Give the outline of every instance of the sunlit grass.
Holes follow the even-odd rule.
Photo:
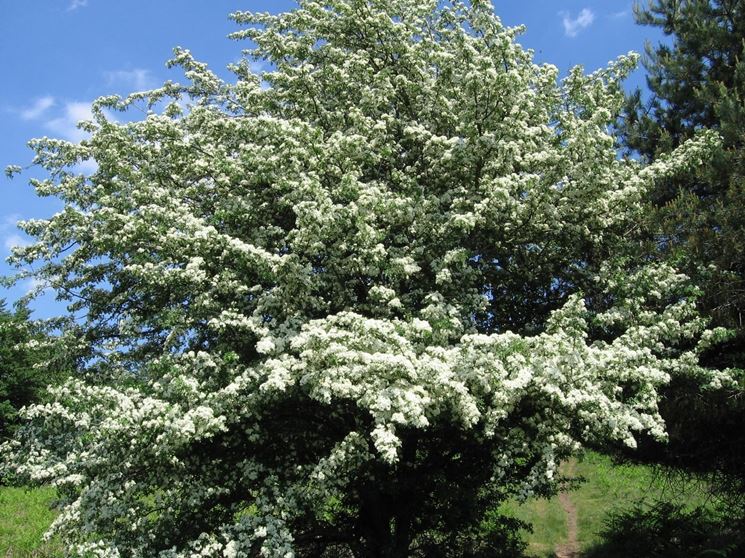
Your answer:
[[[5,558],[48,557],[59,556],[62,551],[56,543],[43,543],[42,536],[55,517],[55,512],[49,507],[55,498],[55,491],[51,488],[39,488],[31,489],[11,487],[0,487],[0,557]]]
[[[577,511],[578,521],[578,544],[581,549],[586,549],[600,542],[599,535],[609,511],[630,508],[634,503],[651,504],[659,500],[663,500],[695,506],[706,502],[706,495],[702,487],[692,483],[671,483],[665,478],[658,476],[652,468],[640,465],[614,464],[610,458],[590,451],[575,464],[575,475],[585,478],[585,482],[569,494]],[[523,534],[529,543],[529,555],[543,557],[552,556],[557,545],[565,543],[567,535],[566,517],[557,497],[549,499],[533,499],[521,504],[509,502],[502,506],[501,511],[533,525],[533,534]]]
[[[629,507],[638,502],[652,503],[660,499],[687,504],[694,506],[705,502],[705,495],[701,488],[692,484],[670,483],[656,475],[651,468],[638,465],[616,465],[607,457],[590,452],[575,464],[575,474],[587,480],[570,495],[578,514],[578,541],[580,548],[587,549],[600,542],[599,535],[608,512]],[[41,537],[54,518],[55,512],[50,507],[55,497],[54,490],[50,488],[29,489],[8,487],[0,487],[0,558],[52,557],[61,555],[60,547],[53,543],[43,543]],[[501,512],[532,524],[534,533],[523,533],[529,544],[529,554],[543,558],[553,555],[556,545],[567,542],[566,515],[557,498],[529,500],[523,504],[509,502],[500,507]]]

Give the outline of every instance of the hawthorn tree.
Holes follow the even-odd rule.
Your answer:
[[[649,166],[617,159],[609,127],[624,102],[618,84],[635,62],[630,55],[589,76],[576,68],[559,84],[555,66],[537,64],[514,40],[520,29],[504,28],[488,2],[302,0],[295,11],[279,15],[235,13],[232,19],[245,27],[232,36],[253,41],[229,84],[181,49],[171,63],[184,69],[188,83],[94,103],[89,139],[76,144],[46,138],[33,142],[37,162],[50,176],[34,183],[39,194],[59,197],[65,208],[49,219],[25,222],[24,229],[38,241],[14,254],[17,264],[36,263],[37,274],[69,301],[72,314],[59,340],[88,370],[54,392],[55,401],[26,410],[27,425],[6,451],[12,470],[35,482],[53,482],[63,495],[61,512],[49,532],[59,534],[72,556],[497,556],[500,534],[484,530],[485,513],[503,498],[555,492],[558,462],[585,443],[634,443],[638,433],[666,436],[657,407],[657,392],[674,374],[717,385],[728,376],[699,367],[697,356],[720,332],[705,330],[684,277],[665,265],[629,267],[623,253],[641,212],[641,196],[659,180],[700,162],[717,139],[706,132]],[[141,103],[152,108],[146,118],[126,123],[106,115]],[[75,164],[93,158],[99,167],[91,176],[75,173]],[[251,61],[262,60],[270,69],[258,76]]]

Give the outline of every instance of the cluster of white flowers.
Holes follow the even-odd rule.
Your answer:
[[[638,435],[666,436],[657,407],[658,390],[674,374],[687,374],[717,387],[729,378],[699,368],[696,355],[724,334],[706,331],[685,291],[685,279],[664,266],[627,270],[622,262],[590,261],[589,254],[610,254],[638,214],[643,193],[654,181],[700,160],[716,138],[706,133],[650,167],[617,159],[608,127],[622,103],[619,82],[636,61],[629,55],[590,77],[577,70],[559,84],[555,66],[538,66],[514,40],[520,29],[504,28],[487,1],[443,6],[437,1],[303,0],[298,10],[281,15],[234,13],[255,47],[248,55],[269,61],[271,70],[254,76],[248,63],[235,64],[236,83],[226,83],[183,50],[173,59],[190,82],[128,97],[99,99],[88,139],[77,145],[46,138],[35,142],[36,160],[52,177],[34,184],[40,194],[58,196],[65,208],[48,220],[25,222],[36,243],[13,253],[15,263],[37,262],[39,275],[83,316],[66,324],[60,343],[91,370],[52,392],[52,402],[25,410],[29,426],[4,451],[16,475],[60,486],[63,509],[52,527],[74,554],[89,556],[265,556],[291,558],[322,539],[372,545],[374,538],[354,530],[355,520],[401,475],[427,474],[418,462],[457,461],[459,474],[446,479],[455,494],[462,479],[479,476],[520,497],[555,489],[557,463],[586,442],[635,444]],[[103,108],[122,110],[140,102],[169,109],[136,122],[109,122]],[[608,308],[586,308],[581,290],[610,293]],[[99,168],[92,176],[75,175],[67,167],[93,157]],[[459,458],[479,452],[473,466]]]

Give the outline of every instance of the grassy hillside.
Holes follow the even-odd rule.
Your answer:
[[[651,504],[660,499],[687,504],[692,507],[705,501],[703,492],[692,485],[687,485],[683,493],[676,493],[664,479],[656,478],[652,470],[644,466],[614,465],[609,458],[593,453],[589,453],[571,465],[571,474],[586,478],[586,482],[567,496],[577,519],[576,542],[580,550],[589,549],[600,542],[599,534],[609,511],[630,508],[634,503]],[[40,557],[53,556],[60,549],[53,543],[42,544],[41,535],[55,517],[50,505],[54,499],[54,491],[49,488],[28,490],[0,486],[0,558]],[[533,524],[533,533],[524,532],[532,556],[543,558],[554,556],[556,548],[568,542],[566,500],[562,503],[557,497],[550,500],[536,499],[520,504],[512,502],[503,505],[500,511]],[[564,472],[570,474],[565,465]]]
[[[10,487],[0,487],[0,558],[42,557],[53,556],[59,548],[53,543],[42,543],[41,538],[43,533],[54,519],[55,513],[49,508],[55,496],[54,490],[50,488],[27,489]]]
[[[660,500],[670,501],[692,507],[706,502],[706,495],[703,488],[692,484],[683,485],[683,492],[679,483],[670,484],[665,478],[660,478],[648,467],[637,465],[623,465],[613,464],[609,457],[590,452],[573,465],[573,474],[587,479],[578,489],[570,492],[568,496],[576,512],[577,520],[577,542],[580,549],[585,550],[601,542],[599,534],[604,525],[608,512],[631,508],[634,504],[651,505]],[[534,533],[523,534],[529,542],[529,555],[540,557],[553,556],[557,546],[567,543],[567,515],[557,496],[549,500],[534,499],[521,504],[511,502],[502,506],[502,512],[532,524]]]

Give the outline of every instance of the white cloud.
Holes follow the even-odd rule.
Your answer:
[[[265,60],[249,60],[249,66],[251,70],[254,74],[261,74],[270,70],[270,64]]]
[[[91,110],[91,104],[88,102],[66,102],[63,115],[46,122],[45,126],[54,133],[71,142],[78,142],[88,137],[88,133],[76,127],[81,120],[90,120],[93,118]]]
[[[562,22],[566,36],[571,37],[576,37],[580,30],[586,28],[592,24],[595,18],[594,13],[586,7],[579,12],[576,18],[572,18],[568,12],[560,12],[559,15],[562,16]]]
[[[19,112],[20,117],[25,120],[33,120],[38,118],[56,103],[53,96],[45,96],[37,99],[34,102],[30,107],[23,109]]]
[[[7,251],[9,252],[15,247],[22,247],[27,246],[31,243],[20,235],[15,233],[10,235],[4,239],[3,243]]]
[[[10,228],[15,228],[20,218],[20,214],[14,213],[13,214],[9,214],[5,216],[0,219],[0,232],[3,232]]]
[[[155,81],[149,70],[137,68],[130,70],[119,70],[107,72],[104,75],[108,86],[113,87],[120,87],[127,90],[127,92],[136,91],[141,91],[151,89],[155,86]]]
[[[20,214],[10,214],[0,218],[0,237],[2,237],[2,244],[6,251],[9,253],[14,246],[26,246],[30,244],[28,240],[19,234],[17,224],[20,218]]]
[[[625,17],[630,14],[629,10],[622,10],[624,11],[613,12],[608,16],[612,19],[620,19]]]
[[[25,283],[25,294],[28,295],[35,292],[40,289],[43,291],[48,288],[45,281],[39,278],[35,277],[30,277]]]
[[[79,8],[86,7],[88,4],[88,0],[71,0],[71,1],[68,7],[68,11],[73,11]]]
[[[80,173],[87,175],[92,175],[97,171],[99,167],[97,161],[92,158],[91,159],[87,159],[73,166],[73,171]]]

